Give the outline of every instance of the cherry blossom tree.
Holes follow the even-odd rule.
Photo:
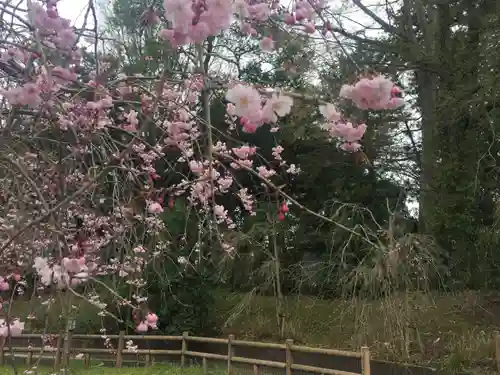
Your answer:
[[[259,152],[256,146],[237,141],[241,133],[278,132],[281,121],[292,112],[296,102],[307,103],[321,112],[326,137],[340,140],[344,152],[362,152],[361,141],[368,125],[348,118],[338,111],[336,104],[295,92],[288,92],[272,87],[258,87],[233,79],[222,81],[210,76],[204,64],[211,38],[237,25],[243,38],[256,38],[263,53],[272,53],[281,42],[258,32],[262,25],[270,24],[313,36],[319,33],[328,42],[329,27],[324,2],[300,0],[287,8],[274,1],[220,0],[189,1],[165,0],[162,11],[150,8],[144,10],[143,20],[160,28],[156,37],[166,45],[183,53],[188,64],[182,77],[171,74],[166,65],[159,76],[129,75],[113,70],[113,64],[98,51],[99,37],[96,28],[90,36],[86,27],[79,31],[57,13],[58,0],[49,0],[42,2],[28,1],[26,10],[5,1],[0,4],[3,14],[10,17],[12,26],[3,30],[0,61],[4,73],[0,94],[3,99],[0,190],[2,202],[0,219],[1,291],[11,300],[22,291],[29,276],[35,281],[34,294],[65,295],[70,305],[77,299],[84,299],[98,307],[103,314],[112,314],[107,308],[108,302],[87,285],[100,285],[121,304],[132,308],[137,333],[157,328],[158,316],[148,308],[143,275],[146,268],[168,254],[172,241],[162,216],[167,214],[177,200],[184,200],[214,232],[238,230],[234,216],[224,205],[224,197],[231,196],[240,201],[242,212],[253,216],[258,197],[238,181],[237,172],[255,176],[278,198],[277,218],[284,221],[290,209],[302,209],[327,221],[332,220],[303,206],[274,181],[279,171],[293,175],[300,172],[300,166],[289,164],[282,157],[283,148],[278,144],[272,149],[273,163],[254,165]],[[349,100],[362,110],[391,110],[403,106],[402,91],[383,75],[369,74],[360,76],[340,91],[338,100]],[[223,92],[226,103],[227,142],[215,138],[210,109],[217,92]],[[8,308],[5,318],[0,324],[0,335],[13,336],[21,333],[29,316],[13,317]],[[110,274],[123,279],[135,292],[123,297],[102,280]],[[220,248],[230,257],[238,251],[219,235]],[[82,60],[85,54],[93,54],[94,70],[86,74]],[[90,1],[87,14],[96,14],[95,5]]]

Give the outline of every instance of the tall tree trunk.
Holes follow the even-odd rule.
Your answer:
[[[403,19],[402,26],[403,32],[410,45],[410,49],[416,47],[416,53],[424,56],[415,56],[414,60],[420,60],[419,67],[415,72],[419,107],[421,112],[422,146],[420,165],[421,169],[419,203],[419,231],[423,233],[430,233],[433,211],[434,200],[432,194],[433,169],[436,162],[436,146],[435,139],[437,118],[436,113],[436,106],[439,78],[434,69],[439,58],[436,46],[439,27],[439,19],[434,7],[426,4],[421,0],[404,0],[402,8]],[[423,42],[418,43],[414,28],[414,15],[417,21],[417,26],[422,35]],[[408,55],[415,54],[415,51],[408,50]],[[419,46],[423,43],[423,49]]]
[[[433,214],[432,209],[434,202],[432,191],[433,171],[436,160],[435,152],[436,114],[435,108],[437,89],[437,78],[434,73],[421,72],[417,72],[417,78],[418,92],[421,114],[422,141],[421,164],[420,189],[419,206],[419,231],[423,233],[429,233],[431,229],[432,216]]]

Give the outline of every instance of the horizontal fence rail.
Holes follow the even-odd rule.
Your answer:
[[[92,334],[86,335],[69,333],[63,334],[24,334],[12,339],[38,339],[43,340],[48,337],[56,337],[56,347],[17,346],[9,345],[5,337],[0,337],[0,365],[5,364],[5,356],[24,357],[28,366],[33,366],[35,355],[43,359],[53,359],[54,371],[58,371],[62,366],[67,367],[71,359],[79,359],[84,361],[84,366],[88,369],[92,354],[105,354],[106,358],[99,357],[99,360],[113,361],[116,367],[122,367],[124,360],[123,355],[145,355],[144,366],[151,366],[154,361],[154,356],[166,355],[180,357],[180,366],[186,366],[187,358],[198,358],[202,360],[202,367],[205,375],[208,371],[207,360],[227,361],[227,375],[234,375],[233,364],[252,365],[254,375],[260,375],[262,367],[266,367],[284,370],[286,375],[292,375],[293,370],[328,375],[371,375],[370,364],[370,352],[368,347],[362,347],[359,352],[321,348],[317,348],[293,344],[293,340],[286,340],[285,344],[238,340],[231,335],[227,338],[212,338],[191,336],[185,331],[182,336],[128,335],[121,331],[119,335],[104,335]],[[360,359],[361,373],[344,371],[294,363],[293,357],[296,352],[321,354],[331,356]],[[278,349],[285,351],[285,361],[266,360],[236,356],[234,354],[234,347],[241,347],[267,349]],[[180,350],[155,349],[127,349],[126,344],[128,340],[137,341],[151,341],[180,342]],[[117,340],[116,348],[78,348],[72,347],[72,340],[88,340],[104,339]],[[218,344],[227,346],[227,354],[210,353],[188,350],[189,342],[197,343]]]

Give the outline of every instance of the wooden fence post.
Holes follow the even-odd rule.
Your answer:
[[[208,368],[207,359],[208,358],[204,357],[202,359],[202,366],[203,374],[206,375],[208,374]]]
[[[54,372],[58,372],[60,368],[61,362],[61,352],[62,350],[64,337],[62,333],[61,332],[58,336],[56,343],[56,350],[54,360]]]
[[[286,375],[292,375],[292,367],[293,361],[292,350],[293,340],[289,339],[287,339],[285,343],[286,345]]]
[[[68,331],[65,336],[64,341],[63,365],[64,370],[66,375],[69,366],[70,354],[71,347],[72,331]]]
[[[33,352],[30,350],[27,355],[26,362],[27,367],[31,367],[33,363]],[[29,346],[27,347],[31,349]]]
[[[90,361],[91,357],[90,353],[85,353],[84,356],[84,368],[87,369],[90,367]]]
[[[189,333],[187,332],[183,332],[182,338],[181,355],[181,367],[184,367],[186,363],[186,356],[185,352],[187,351],[187,340]]]
[[[125,332],[126,331],[120,331],[119,333],[119,337],[117,347],[116,359],[115,364],[116,368],[120,368],[122,365],[122,357],[125,344],[124,340]]]
[[[495,338],[495,354],[497,365],[497,369],[499,375],[500,373],[500,333],[497,331],[496,330],[494,340]]]
[[[361,348],[362,362],[362,374],[365,375],[371,375],[370,362],[370,351],[368,347],[365,346]]]
[[[258,365],[254,364],[253,367],[253,371],[254,375],[258,375],[260,374],[260,370]]]
[[[5,363],[5,359],[4,355],[5,345],[6,338],[3,336],[1,336],[0,339],[0,365],[4,365]]]
[[[233,349],[233,345],[232,343],[234,339],[234,335],[230,334],[228,338],[228,350],[227,359],[228,375],[232,375],[232,363]]]

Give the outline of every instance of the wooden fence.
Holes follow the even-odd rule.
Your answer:
[[[84,365],[88,369],[92,354],[106,354],[111,357],[116,367],[122,367],[124,354],[145,355],[145,366],[151,366],[154,355],[172,355],[180,357],[181,366],[186,366],[188,358],[201,358],[204,375],[208,372],[207,360],[211,359],[227,362],[227,375],[233,375],[233,364],[244,364],[253,366],[254,375],[259,375],[263,366],[285,370],[286,375],[291,375],[293,370],[328,375],[371,375],[370,366],[370,352],[368,347],[362,347],[359,352],[355,352],[295,345],[292,340],[286,340],[285,344],[257,342],[236,340],[232,334],[227,338],[211,338],[190,336],[186,331],[182,336],[150,336],[128,335],[121,331],[119,335],[105,335],[106,338],[118,340],[116,349],[96,348],[72,348],[72,339],[89,340],[103,339],[103,335],[88,335],[72,334],[71,332],[65,335],[61,334],[57,335],[56,347],[47,348],[41,347],[7,345],[5,337],[0,337],[0,364],[5,364],[5,354],[17,356],[21,353],[25,353],[26,363],[31,366],[34,362],[34,354],[43,357],[52,354],[55,371],[68,366],[71,355],[75,352],[83,355]],[[316,353],[341,357],[360,358],[362,374],[293,363],[294,352]],[[285,350],[285,361],[281,362],[234,356],[234,347],[245,347],[279,349]],[[165,350],[143,349],[129,350],[125,348],[127,340],[140,341],[161,340],[180,343],[181,350]],[[227,354],[206,353],[189,350],[188,342],[213,343],[227,345]],[[25,339],[42,339],[43,334],[23,334],[18,338]]]

